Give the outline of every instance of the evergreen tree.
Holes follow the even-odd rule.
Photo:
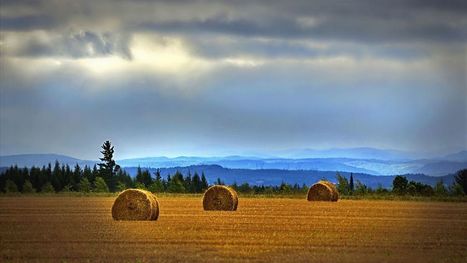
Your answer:
[[[93,167],[91,175],[91,178],[88,178],[91,183],[94,183],[96,177],[99,177],[99,171],[96,164]]]
[[[60,165],[58,161],[55,161],[55,163],[51,176],[50,180],[47,181],[50,182],[55,190],[55,191],[59,191],[62,189],[62,185],[61,178],[62,180],[65,176],[65,171],[64,166],[62,170],[61,171]]]
[[[340,173],[336,173],[338,183],[337,184],[337,188],[340,194],[344,195],[348,195],[349,193],[349,183],[347,179],[343,176],[340,175]]]
[[[460,185],[462,187],[464,194],[467,194],[467,169],[464,169],[457,172],[455,178],[456,183]]]
[[[92,180],[91,181],[92,177],[92,171],[90,167],[86,165],[83,170],[83,172],[82,177],[83,177],[87,178],[90,183]],[[81,179],[80,180],[81,182]]]
[[[157,180],[153,182],[148,188],[149,191],[153,193],[160,193],[165,191],[164,186],[160,180],[158,182]]]
[[[118,186],[116,190],[119,191],[129,188],[133,186],[133,182],[132,178],[128,175],[126,171],[122,169],[119,169],[116,176],[117,176],[117,186]],[[123,184],[124,186],[121,185]]]
[[[74,191],[79,191],[79,184],[81,180],[82,172],[81,168],[77,163],[74,168],[74,170],[72,174],[71,185],[71,189]]]
[[[206,190],[209,186],[209,185],[205,176],[204,172],[202,172],[201,181],[201,191],[199,192],[202,192]]]
[[[443,182],[443,180],[439,180],[436,184],[434,188],[434,191],[435,195],[440,196],[446,196],[448,192]]]
[[[291,190],[290,185],[289,185],[284,182],[283,181],[279,187],[279,191],[282,193],[286,194],[290,194],[291,192]]]
[[[238,191],[239,186],[238,185],[236,181],[234,181],[234,182],[230,187],[236,191]]]
[[[164,192],[165,188],[160,174],[160,170],[158,168],[155,173],[155,179],[153,183],[148,187],[148,190],[154,193],[157,193]]]
[[[146,169],[143,173],[144,183],[146,187],[147,187],[152,184],[153,181],[150,173],[148,169]]]
[[[369,192],[369,188],[358,180],[357,181],[355,189],[355,194],[358,195],[364,195],[368,193]]]
[[[222,179],[218,178],[217,177],[216,185],[224,185],[224,182],[220,180]]]
[[[64,179],[62,185],[62,186],[71,185],[73,174],[71,169],[69,165],[67,163],[65,166],[65,170]]]
[[[171,183],[168,183],[168,187],[167,191],[171,193],[183,193],[185,192],[185,188],[182,182],[181,183],[178,179],[174,179],[169,182]]]
[[[187,176],[184,179],[184,188],[185,188],[187,192],[194,193],[195,191],[194,187],[193,186],[191,174],[191,172],[189,171]]]
[[[184,185],[184,181],[183,174],[179,171],[177,170],[175,174],[173,176],[172,180],[176,180],[180,182],[183,186]]]
[[[408,190],[408,181],[406,177],[398,175],[398,176],[395,177],[393,181],[393,187],[392,191],[397,194],[401,195],[405,194]],[[415,187],[411,187],[410,191],[412,192],[416,191],[416,189],[414,190]]]
[[[352,172],[350,176],[349,188],[351,195],[354,191],[354,183],[353,174]]]
[[[113,159],[114,149],[114,147],[112,146],[110,141],[105,141],[103,145],[101,146],[102,150],[103,157],[98,159],[102,160],[100,161],[102,162],[98,164],[99,168],[99,174],[104,180],[109,187],[111,191],[114,191],[115,189],[116,184],[115,179],[115,174],[120,168],[115,162]]]
[[[138,167],[137,172],[136,178],[136,182],[141,183],[146,188],[152,183],[152,179],[148,170],[142,171],[140,167]]]
[[[41,185],[40,182],[41,172],[40,168],[39,168],[32,166],[30,172],[30,180],[33,189],[40,189]]]
[[[109,192],[109,189],[105,181],[102,177],[96,177],[95,180],[94,184],[94,188],[95,192]]]
[[[238,186],[238,191],[244,193],[250,193],[252,190],[249,184],[248,183],[244,183]]]

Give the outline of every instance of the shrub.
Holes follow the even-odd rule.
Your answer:
[[[54,187],[52,185],[50,182],[48,182],[42,186],[41,191],[43,193],[54,193],[55,191]]]
[[[408,190],[408,181],[406,177],[398,175],[398,176],[395,177],[393,181],[393,192],[397,194],[401,195],[405,194]],[[412,189],[409,190],[412,191],[416,192],[416,190]]]
[[[95,180],[95,189],[94,187],[95,192],[109,192],[109,189],[107,185],[102,177],[96,177]]]
[[[3,190],[7,193],[16,193],[18,192],[18,188],[16,184],[11,180],[7,180],[5,184],[5,189]]]
[[[23,185],[22,190],[23,188],[22,193],[31,193],[35,192],[35,190],[32,185],[32,183],[28,180],[27,179]]]
[[[80,191],[83,192],[87,193],[91,192],[91,184],[87,178],[86,177],[82,177],[84,178],[81,178],[79,185]]]

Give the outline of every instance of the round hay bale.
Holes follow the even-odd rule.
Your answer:
[[[332,188],[327,184],[322,181],[320,181],[312,185],[308,191],[307,198],[308,201],[335,201],[332,199],[336,196]]]
[[[119,194],[114,203],[112,207],[112,216],[114,220],[157,220],[159,213],[159,205],[156,196],[149,192],[144,190],[136,189],[127,189]]]
[[[233,211],[237,211],[238,201],[238,196],[235,190],[234,190],[229,187],[222,185],[214,185],[207,189],[203,197],[203,206],[204,210],[216,210]]]
[[[328,181],[319,181],[324,184],[325,184],[332,189],[333,193],[332,200],[330,201],[337,201],[339,198],[339,193],[335,185],[335,184],[332,183]]]

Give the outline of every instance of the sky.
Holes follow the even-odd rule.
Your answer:
[[[271,153],[285,149],[371,147],[423,153],[442,154],[467,149],[467,1],[406,1],[394,0],[330,1],[326,0],[268,1],[199,1],[169,0],[165,1],[125,0],[78,1],[64,0],[1,0],[0,17],[0,155],[31,153],[58,153],[85,159],[97,159],[101,143],[108,139],[114,144],[117,158],[190,155],[206,156],[217,155]]]

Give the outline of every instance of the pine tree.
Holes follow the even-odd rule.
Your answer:
[[[102,150],[103,157],[98,159],[102,160],[100,161],[102,162],[98,164],[99,168],[99,175],[102,177],[109,187],[111,191],[114,191],[115,189],[116,184],[115,179],[115,174],[120,168],[115,162],[113,159],[114,149],[114,147],[112,146],[110,141],[105,141],[103,145],[101,146]]]
[[[51,176],[50,180],[47,181],[50,182],[55,190],[56,191],[61,191],[63,186],[67,184],[66,183],[67,182],[61,182],[65,176],[65,170],[63,166],[61,170],[60,165],[58,161],[55,161],[55,163]],[[64,185],[61,184],[64,183],[66,184],[62,184]]]
[[[165,190],[165,188],[163,182],[161,178],[160,171],[158,168],[155,173],[155,179],[153,183],[148,187],[148,190],[154,193],[158,193],[166,191]]]
[[[200,178],[197,172],[196,171],[192,179],[192,183],[194,190],[195,193],[201,193],[202,191],[201,179]]]
[[[222,179],[218,178],[217,177],[216,185],[224,185],[224,182],[220,180]]]
[[[34,189],[39,189],[41,185],[40,186],[41,169],[33,166],[30,171],[30,180]]]
[[[463,190],[464,194],[467,194],[467,169],[463,169],[458,171],[455,176],[455,182],[461,186]]]
[[[146,169],[147,170],[143,171],[142,176],[143,180],[143,184],[144,184],[146,188],[150,185],[152,184],[152,179],[150,174],[148,170]]]
[[[91,175],[91,178],[88,178],[91,183],[94,183],[95,179],[95,178],[99,176],[99,171],[96,164],[94,164]]]
[[[195,192],[192,181],[191,172],[189,171],[187,176],[184,179],[184,186],[187,192],[193,193]]]
[[[168,184],[168,192],[175,193],[181,193],[185,192],[185,188],[182,182],[178,178],[174,176],[174,177]]]
[[[90,183],[91,181],[92,175],[92,171],[90,167],[86,165],[83,170],[83,172],[82,177],[87,178]]]
[[[354,185],[353,174],[352,172],[350,176],[349,188],[351,195],[354,191]]]
[[[347,195],[349,194],[349,183],[347,179],[343,176],[340,175],[340,173],[336,173],[338,183],[337,186],[338,191],[340,194]]]
[[[184,181],[183,174],[179,171],[177,170],[172,179],[173,180],[177,180],[183,185],[184,185]]]
[[[82,173],[82,171],[79,165],[77,163],[74,168],[74,169],[71,182],[71,189],[74,191],[79,191],[79,184],[81,179]]]
[[[201,192],[202,192],[208,188],[209,186],[209,185],[205,176],[204,172],[202,172],[201,181]]]

